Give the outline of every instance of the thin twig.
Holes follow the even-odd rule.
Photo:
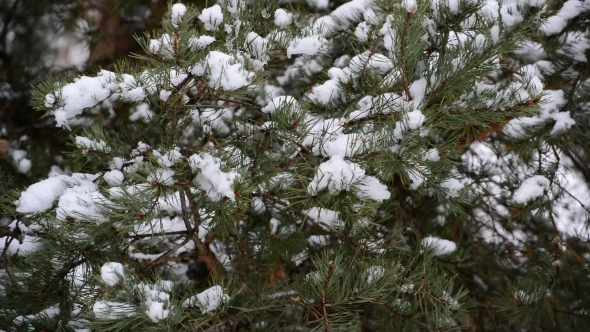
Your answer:
[[[195,227],[192,231],[190,237],[192,240],[198,253],[198,259],[207,265],[211,274],[215,276],[220,276],[224,274],[224,268],[217,258],[212,254],[208,248],[199,237],[197,230],[202,221],[197,207],[193,200],[188,200],[192,211]],[[183,219],[186,225],[190,225],[186,211],[186,194],[183,189],[180,192],[181,210]]]
[[[128,235],[127,238],[130,238],[135,240],[138,239],[148,238],[158,236],[167,236],[180,235],[184,235],[188,232],[184,231],[175,231],[173,232],[153,233],[144,234]]]
[[[7,235],[5,242],[5,246],[2,252],[1,257],[2,260],[5,266],[5,270],[14,287],[17,284],[14,277],[11,272],[9,266],[9,261],[7,255],[7,251],[10,245],[15,238],[11,235],[9,235],[8,237]],[[16,225],[15,227],[18,227],[18,219]]]
[[[187,230],[185,239],[179,244],[173,248],[167,251],[149,264],[141,270],[140,274],[144,274],[150,269],[154,266],[164,262],[167,258],[170,255],[185,245],[190,241],[194,234],[195,228],[192,228],[185,215],[184,214],[184,208],[185,208],[183,192],[181,190],[181,201],[183,212],[183,219],[185,223]]]

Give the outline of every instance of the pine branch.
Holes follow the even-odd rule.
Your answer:
[[[202,221],[198,211],[198,208],[193,200],[189,200],[189,204],[193,215],[193,220],[195,227],[191,236],[197,250],[199,260],[207,265],[211,274],[217,277],[224,275],[225,272],[223,266],[205,244],[201,240],[198,236],[197,230]],[[182,215],[185,225],[190,225],[188,216],[186,210],[186,194],[184,190],[180,190],[180,196]]]

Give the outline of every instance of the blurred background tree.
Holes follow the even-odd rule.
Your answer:
[[[37,180],[46,177],[52,166],[59,165],[62,170],[69,167],[66,160],[56,159],[65,149],[65,144],[68,138],[61,133],[52,118],[42,118],[40,113],[34,111],[30,104],[32,86],[39,84],[51,76],[58,78],[93,72],[99,68],[112,70],[117,61],[133,53],[141,54],[142,50],[134,36],[160,28],[161,18],[168,8],[168,1],[162,0],[0,0],[0,195],[9,188],[23,188]],[[201,9],[205,6],[206,0],[184,1]],[[0,211],[0,218],[9,216]],[[126,124],[112,122],[109,126]],[[95,114],[99,118],[105,114]],[[30,162],[22,162],[23,158]]]

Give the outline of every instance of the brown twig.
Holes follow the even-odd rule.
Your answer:
[[[220,276],[224,274],[224,269],[222,265],[219,261],[198,236],[197,230],[202,221],[196,205],[193,200],[188,201],[193,214],[193,219],[195,226],[191,234],[191,238],[197,250],[199,260],[207,265],[211,274],[215,276]],[[183,219],[186,225],[190,226],[190,225],[186,211],[186,194],[183,189],[180,192],[181,209]]]
[[[179,235],[183,235],[187,233],[186,231],[176,231],[172,232],[154,233],[143,234],[129,235],[127,237],[135,240],[152,237],[159,236],[168,236]]]
[[[171,254],[185,245],[191,240],[195,232],[195,228],[191,227],[190,223],[188,221],[184,212],[185,206],[184,197],[184,193],[185,192],[181,191],[181,200],[183,219],[187,230],[185,239],[181,243],[170,249],[164,253],[154,260],[140,271],[140,274],[144,274],[150,269],[155,266],[164,262]]]
[[[10,235],[8,237],[7,235],[5,242],[5,246],[0,256],[4,264],[6,273],[8,276],[10,280],[13,285],[17,285],[16,279],[15,279],[10,270],[9,265],[9,261],[7,255],[7,251],[10,245],[15,238],[14,236]],[[16,227],[18,227],[18,222],[17,220]]]

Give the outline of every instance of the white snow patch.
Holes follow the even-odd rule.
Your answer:
[[[430,236],[422,239],[422,246],[426,248],[433,248],[435,256],[440,256],[449,254],[456,250],[456,244],[453,242],[448,240],[442,239],[435,237]]]
[[[111,170],[113,171],[108,171],[104,173],[103,178],[107,183],[108,185],[112,187],[120,185],[123,181],[124,179],[124,175],[121,171],[117,170]]]
[[[218,309],[221,305],[230,301],[230,296],[224,292],[224,290],[221,286],[217,285],[211,287],[200,293],[196,295],[191,297],[183,302],[183,307],[198,307],[201,311],[202,314],[211,314]]]
[[[278,109],[280,109],[284,107],[288,107],[293,113],[299,113],[301,109],[297,101],[294,97],[290,96],[280,96],[272,99],[266,106],[261,109],[262,112],[269,113],[274,113]]]
[[[172,291],[172,282],[168,280],[162,280],[150,285],[142,283],[138,285],[139,290],[142,291],[144,296],[145,314],[155,323],[165,319],[170,315],[170,296],[168,293]]]
[[[200,188],[206,192],[208,198],[216,202],[226,197],[232,200],[235,200],[235,194],[233,188],[234,181],[239,177],[238,173],[231,171],[226,173],[226,172],[221,171],[221,161],[217,158],[207,153],[200,155],[194,154],[189,158],[189,162],[193,171],[198,173],[194,181]]]
[[[576,0],[569,0],[564,3],[562,7],[557,14],[548,18],[545,23],[541,28],[541,30],[546,36],[557,34],[563,31],[563,30],[567,25],[569,20],[574,18],[584,12],[588,11],[590,8],[587,3]]]
[[[513,199],[516,203],[525,204],[540,197],[544,195],[545,192],[550,191],[550,180],[545,177],[541,175],[536,175],[523,181],[518,189],[514,192]]]
[[[186,12],[187,9],[186,6],[180,3],[175,3],[171,8],[171,19],[172,25],[176,28],[178,28],[178,26]]]
[[[2,252],[6,249],[8,255],[22,254],[24,255],[36,251],[40,246],[40,238],[30,235],[23,235],[22,242],[17,238],[13,238],[12,236],[8,236],[0,237],[0,252]],[[10,243],[7,249],[6,246],[10,240]],[[22,229],[23,225],[22,224],[18,227]],[[12,226],[11,230],[15,228]]]
[[[290,25],[292,22],[292,14],[288,12],[281,8],[280,8],[275,11],[274,16],[274,24],[279,27],[284,27]]]
[[[103,141],[98,141],[92,140],[86,137],[80,136],[76,136],[75,139],[77,147],[81,150],[84,155],[90,151],[96,151],[106,153],[110,153],[110,147]]]
[[[223,14],[220,5],[215,5],[208,8],[203,9],[201,15],[197,18],[202,21],[205,25],[205,29],[211,31],[216,31],[223,21]]]
[[[323,208],[314,207],[303,212],[313,220],[317,222],[320,222],[337,229],[343,227],[344,225],[343,221],[339,219],[339,213],[335,211]],[[320,226],[326,230],[330,230],[330,228],[320,224]]]
[[[193,48],[195,50],[201,50],[203,49],[212,43],[216,41],[216,38],[211,36],[206,35],[202,35],[198,37],[191,37],[188,42],[189,46]]]
[[[22,213],[34,213],[46,211],[51,208],[53,204],[65,191],[67,187],[66,181],[71,177],[64,175],[58,175],[38,182],[30,186],[23,192],[21,194],[17,204],[17,212]]]
[[[82,76],[78,78],[72,83],[67,84],[61,88],[61,90],[46,96],[46,107],[54,107],[53,114],[55,117],[58,127],[62,127],[69,128],[68,120],[69,120],[82,113],[85,108],[91,107],[106,99],[119,87],[113,81],[116,74],[103,70],[95,77]],[[57,102],[56,96],[60,96]]]
[[[369,31],[370,31],[366,21],[362,21],[364,22],[359,23],[356,28],[355,31],[355,36],[362,42],[367,42],[369,37]]]
[[[109,262],[104,264],[101,268],[101,277],[104,283],[110,286],[114,286],[118,284],[121,280],[120,278],[124,278],[124,268],[122,264],[117,262]]]
[[[357,196],[381,201],[390,197],[390,194],[385,185],[381,184],[377,178],[370,176],[366,176],[364,171],[359,164],[344,160],[342,156],[334,155],[327,161],[321,164],[318,169],[316,174],[308,186],[308,193],[315,196],[322,190],[327,188],[330,194],[336,194],[342,191],[353,191]]]
[[[314,55],[318,53],[327,43],[326,39],[319,35],[309,37],[297,38],[291,41],[287,49],[287,57],[291,58],[292,55],[301,54],[310,55]]]
[[[447,197],[457,197],[459,196],[459,192],[465,187],[463,183],[459,180],[454,178],[450,178],[442,182],[441,185],[442,188],[446,189],[447,193]]]
[[[10,149],[9,154],[12,159],[13,163],[17,169],[18,172],[23,174],[27,174],[30,170],[32,166],[32,163],[30,159],[26,158],[27,153],[23,150],[17,149]]]
[[[192,74],[196,76],[202,76],[207,74],[209,81],[208,83],[210,87],[215,89],[222,88],[227,91],[231,91],[239,89],[250,84],[255,74],[245,69],[243,65],[237,61],[235,57],[218,51],[211,51],[203,61],[195,65],[191,71]]]
[[[408,13],[412,13],[416,12],[417,8],[417,4],[416,0],[403,0],[402,2],[402,6],[405,8]]]
[[[365,172],[358,164],[345,160],[340,156],[332,156],[329,160],[323,163],[319,166],[316,174],[308,186],[308,193],[315,196],[320,191],[327,187],[330,193],[331,194],[336,194],[343,190],[348,191],[352,190],[352,185],[360,181],[365,176]]]

